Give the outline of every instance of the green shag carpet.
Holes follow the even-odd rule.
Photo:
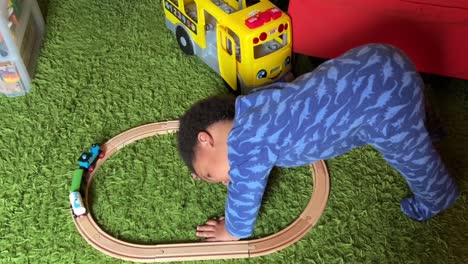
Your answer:
[[[94,142],[101,143],[126,130],[147,123],[177,119],[193,102],[214,94],[227,93],[220,78],[197,58],[184,55],[179,49],[174,36],[166,28],[160,0],[113,0],[73,1],[45,0],[40,2],[46,19],[47,31],[41,52],[32,91],[25,96],[13,98],[0,97],[0,263],[120,263],[125,262],[106,256],[93,248],[78,234],[70,215],[68,194],[72,171],[77,168],[77,157]],[[327,162],[331,177],[331,192],[325,212],[316,227],[297,243],[277,253],[259,258],[203,262],[213,263],[468,263],[468,153],[468,81],[428,76],[427,81],[430,98],[449,134],[437,147],[460,185],[463,195],[451,209],[424,223],[413,222],[400,212],[399,201],[409,193],[403,178],[385,163],[381,156],[371,147],[360,148]],[[123,149],[107,161],[97,173],[92,191],[94,195],[92,212],[100,226],[112,235],[127,241],[145,244],[196,241],[195,227],[211,217],[223,215],[225,187],[192,180],[176,153],[174,134],[142,140]],[[293,221],[305,207],[311,194],[311,177],[307,167],[294,169],[275,169],[268,189],[255,232],[256,238],[277,232]]]

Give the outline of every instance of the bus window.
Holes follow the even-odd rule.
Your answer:
[[[228,29],[228,33],[231,35],[235,42],[235,46],[236,58],[238,62],[241,62],[241,54],[240,41],[238,35],[230,29]]]
[[[246,0],[246,7],[249,7],[256,4],[260,2],[260,0]]]
[[[223,11],[227,14],[230,14],[236,12],[234,11],[238,11],[236,9],[223,0],[210,0]],[[227,1],[229,0],[225,0]]]
[[[287,45],[288,38],[287,37],[287,33],[285,33],[273,38],[268,41],[258,45],[254,46],[254,58],[256,59],[261,58],[274,52],[278,50]]]
[[[216,30],[215,29],[217,24],[217,20],[209,13],[205,10],[205,29],[207,32]],[[212,44],[213,43],[215,42],[210,40]],[[208,39],[207,42],[208,44]]]
[[[226,49],[230,56],[231,54],[232,56],[232,43],[230,39],[228,38],[226,38]]]
[[[178,7],[178,0],[168,0],[171,2],[176,6]]]
[[[198,22],[198,18],[197,9],[196,3],[192,0],[184,0],[184,6],[185,12],[193,21]],[[176,1],[178,0],[174,0]]]
[[[287,45],[287,33],[283,34],[282,33],[279,37],[279,38],[281,41],[283,45],[283,46]]]
[[[212,0],[216,5],[220,6],[222,2],[224,2],[230,7],[234,9],[235,10],[230,10],[231,12],[241,10],[249,7],[260,2],[260,0]],[[230,13],[226,9],[225,12]]]

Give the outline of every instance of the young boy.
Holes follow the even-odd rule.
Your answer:
[[[251,236],[267,182],[269,173],[273,166],[288,167],[302,166],[324,159],[329,159],[363,145],[370,144],[382,154],[386,161],[403,175],[408,183],[413,195],[402,200],[400,209],[410,218],[421,221],[431,218],[454,203],[459,195],[457,187],[433,146],[424,124],[425,116],[422,80],[412,63],[400,50],[388,45],[371,44],[353,49],[339,57],[325,62],[315,70],[300,77],[290,83],[278,83],[270,85],[248,95],[235,98],[225,97],[212,97],[197,103],[188,110],[180,120],[178,143],[180,154],[195,178],[215,183],[223,183],[229,187],[224,218],[208,221],[197,229],[197,235],[210,241],[235,240]]]

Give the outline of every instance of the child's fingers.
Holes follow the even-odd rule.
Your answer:
[[[211,232],[215,231],[215,226],[211,225],[206,225],[202,226],[197,226],[197,229],[195,230],[200,231],[211,231]]]
[[[197,237],[204,238],[213,238],[215,237],[215,233],[211,231],[197,231],[196,234]]]
[[[209,220],[204,224],[209,225],[213,226],[218,224],[218,221],[214,219],[210,219],[212,220]]]

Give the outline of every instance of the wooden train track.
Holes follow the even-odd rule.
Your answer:
[[[302,238],[318,221],[327,203],[329,191],[329,177],[326,166],[322,160],[311,165],[313,180],[313,191],[311,199],[305,209],[295,221],[283,230],[270,236],[258,239],[227,242],[209,242],[143,245],[128,243],[114,238],[103,231],[96,223],[90,213],[79,217],[72,217],[78,230],[88,243],[100,251],[115,258],[138,262],[155,262],[178,261],[235,258],[246,258],[266,255],[280,250],[287,247]],[[105,156],[97,161],[95,170],[88,175],[85,187],[84,204],[89,213],[89,191],[93,177],[98,168],[110,157],[120,149],[140,139],[158,135],[177,132],[179,121],[167,121],[140,126],[122,133],[107,142],[100,148],[105,152]]]

